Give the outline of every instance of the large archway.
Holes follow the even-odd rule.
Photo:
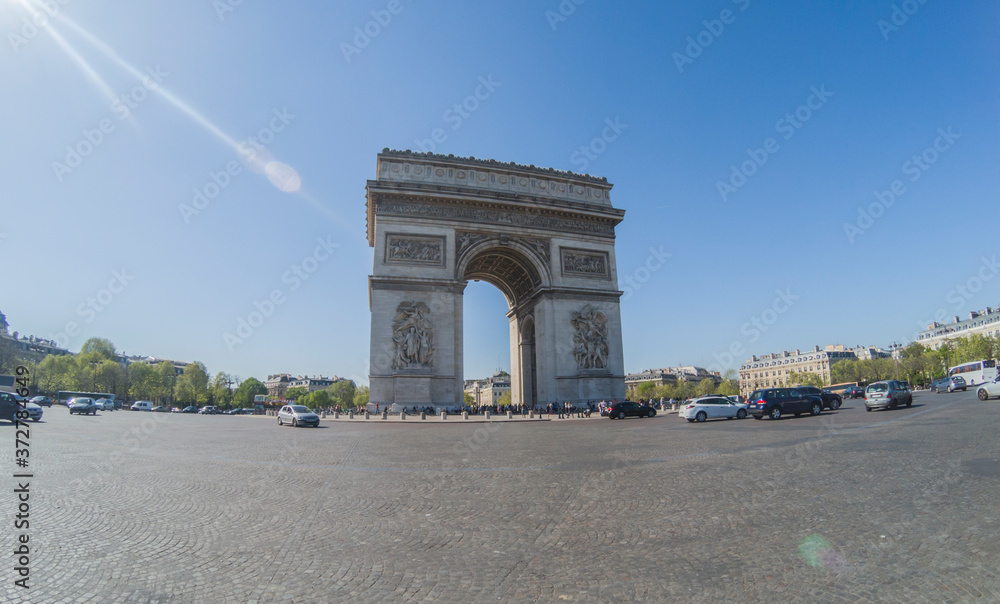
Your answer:
[[[625,213],[611,206],[606,179],[489,161],[385,150],[379,154],[376,180],[368,182],[368,240],[375,249],[373,273],[369,280],[372,317],[370,395],[372,402],[398,406],[456,406],[463,401],[463,292],[470,279],[491,283],[503,292],[509,306],[512,402],[530,407],[565,401],[580,403],[624,395],[624,376],[613,230]]]

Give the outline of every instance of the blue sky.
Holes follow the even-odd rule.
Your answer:
[[[365,238],[364,189],[381,148],[414,148],[437,127],[448,135],[435,151],[593,173],[613,182],[612,202],[628,213],[617,231],[618,272],[635,283],[622,303],[626,370],[692,363],[717,369],[736,368],[748,355],[834,343],[886,345],[907,340],[929,319],[1000,305],[995,217],[999,172],[997,4],[986,2],[803,2],[746,0],[678,3],[373,1],[276,3],[184,0],[154,5],[103,0],[51,2],[60,13],[33,29],[24,1],[0,1],[2,111],[0,263],[6,268],[0,306],[16,331],[58,339],[74,351],[90,336],[108,337],[124,352],[204,362],[210,370],[264,378],[268,373],[335,374],[366,382],[369,340],[368,277],[373,256]],[[466,378],[479,377],[509,366],[504,297],[493,286],[473,282],[466,291]],[[275,181],[241,163],[234,144],[252,137],[266,142]],[[277,288],[282,300],[242,343],[224,338]],[[489,97],[459,122],[447,110],[473,93],[482,78],[495,83]],[[586,162],[574,153],[600,135],[608,119],[623,125],[619,136]]]

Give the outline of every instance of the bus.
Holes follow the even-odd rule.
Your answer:
[[[58,391],[57,403],[61,405],[67,405],[69,400],[78,397],[85,397],[94,399],[95,401],[102,398],[110,400],[115,403],[115,407],[118,407],[114,394],[106,393],[77,392],[73,391]]]
[[[980,360],[961,364],[950,368],[948,376],[959,376],[963,378],[968,386],[973,386],[984,383],[993,381],[998,376],[998,372],[995,360]]]

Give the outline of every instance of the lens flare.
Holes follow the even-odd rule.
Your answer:
[[[295,169],[284,163],[277,161],[271,161],[265,167],[265,173],[270,182],[277,188],[282,191],[288,193],[293,193],[298,191],[301,186],[301,178]]]

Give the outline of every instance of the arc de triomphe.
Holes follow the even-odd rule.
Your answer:
[[[603,178],[501,162],[385,149],[378,157],[376,178],[367,182],[367,238],[374,251],[373,274],[368,278],[371,310],[370,400],[385,405],[450,407],[463,402],[463,291],[469,279],[487,281],[503,291],[509,306],[512,403],[530,407],[565,401],[582,402],[624,397],[625,389],[618,282],[615,257],[615,226],[622,221],[625,211],[612,207],[609,196],[612,185]]]

